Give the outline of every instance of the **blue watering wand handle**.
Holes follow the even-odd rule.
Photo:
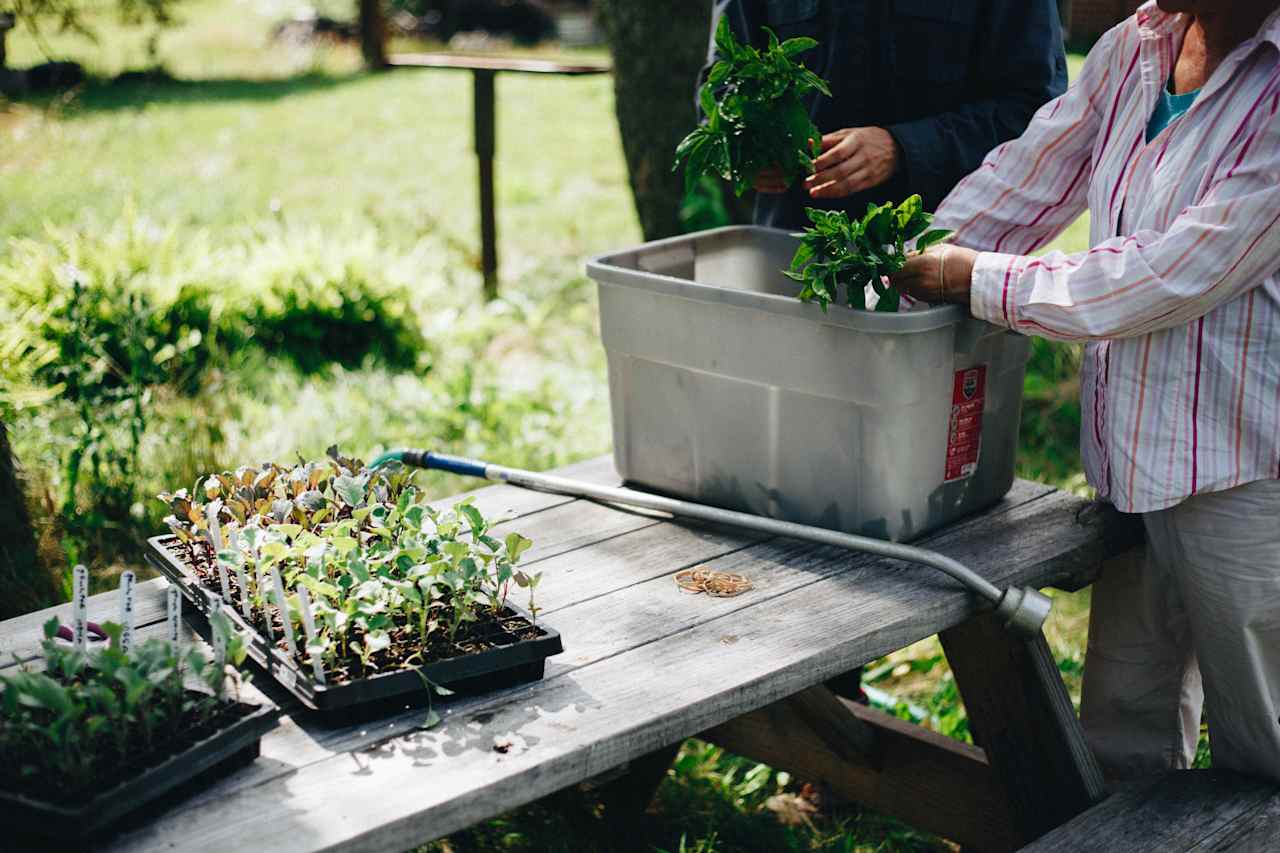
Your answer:
[[[413,449],[400,449],[386,452],[375,458],[369,465],[372,470],[393,462],[397,462],[413,467],[431,470],[439,470],[461,475],[487,479],[487,463],[462,457]]]
[[[552,475],[505,467],[477,460],[420,450],[407,449],[387,452],[373,461],[371,468],[394,461],[410,466],[476,477],[539,491],[561,494],[603,502],[660,511],[676,516],[729,525],[774,535],[814,542],[927,566],[947,574],[981,597],[991,602],[1007,627],[1026,636],[1038,634],[1051,608],[1052,600],[1035,589],[1012,587],[1002,590],[960,562],[941,553],[922,548],[685,501],[625,488],[604,486]]]

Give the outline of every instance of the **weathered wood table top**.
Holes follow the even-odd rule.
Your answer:
[[[545,680],[492,694],[436,703],[444,722],[421,731],[421,709],[351,728],[323,728],[259,674],[248,701],[262,689],[286,711],[280,727],[263,740],[260,760],[100,849],[114,853],[167,849],[225,852],[246,847],[276,851],[401,851],[495,815],[801,693],[850,668],[962,623],[986,609],[959,585],[933,570],[830,548],[664,518],[503,485],[478,490],[475,503],[488,515],[508,515],[502,528],[518,530],[536,542],[526,559],[546,575],[537,590],[545,621],[562,632],[566,652],[549,660]],[[996,584],[1076,587],[1089,582],[1100,561],[1134,542],[1133,528],[1112,512],[1080,514],[1084,501],[1041,485],[1020,480],[1001,504],[929,537],[923,543],[967,563]],[[671,578],[678,569],[703,565],[749,576],[755,589],[733,599],[682,593]],[[7,661],[36,652],[42,622],[55,612],[68,620],[68,605],[0,623],[0,650]],[[165,581],[159,579],[139,585],[138,636],[162,632]],[[616,484],[611,460],[598,459],[562,470],[561,474]],[[115,594],[91,598],[89,619],[114,619]]]

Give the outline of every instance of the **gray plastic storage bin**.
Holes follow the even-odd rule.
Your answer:
[[[793,297],[800,286],[784,276],[798,238],[785,231],[755,227],[728,227],[650,243],[590,260],[587,273],[598,282],[602,337],[608,358],[615,463],[627,483],[683,498],[797,522],[905,541],[999,500],[1012,484],[1028,339],[971,318],[958,305],[898,314],[864,312],[833,304],[826,313]]]

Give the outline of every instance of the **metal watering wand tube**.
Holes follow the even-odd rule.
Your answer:
[[[729,525],[784,537],[809,541],[928,566],[949,575],[970,590],[991,602],[1007,627],[1023,635],[1033,636],[1039,632],[1051,608],[1052,600],[1035,589],[1014,587],[1002,590],[958,561],[940,553],[922,548],[714,507],[624,488],[600,486],[571,479],[506,467],[470,459],[420,450],[396,450],[382,454],[370,464],[371,469],[393,462],[431,470],[438,470],[500,482],[534,490],[587,498],[598,501],[660,511],[676,516]]]

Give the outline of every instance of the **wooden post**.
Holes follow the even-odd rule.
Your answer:
[[[1099,802],[1105,794],[1101,770],[1087,744],[1054,659],[1042,634],[1026,640],[1003,628],[992,614],[984,613],[939,635],[970,719],[975,741],[980,743],[1005,792],[1023,843],[1028,843]]]
[[[6,64],[6,39],[8,31],[14,28],[15,24],[15,19],[13,13],[9,12],[4,12],[0,14],[0,72],[4,71]]]
[[[1064,40],[1070,40],[1073,15],[1073,0],[1058,0],[1058,6]]]
[[[381,0],[358,0],[358,26],[363,58],[368,68],[377,69],[387,68],[388,64],[386,49],[386,19]]]
[[[478,163],[482,267],[485,300],[489,301],[497,297],[497,271],[496,222],[494,184],[495,124],[495,71],[486,69],[473,69],[474,93],[473,111],[474,125],[474,145]]]

